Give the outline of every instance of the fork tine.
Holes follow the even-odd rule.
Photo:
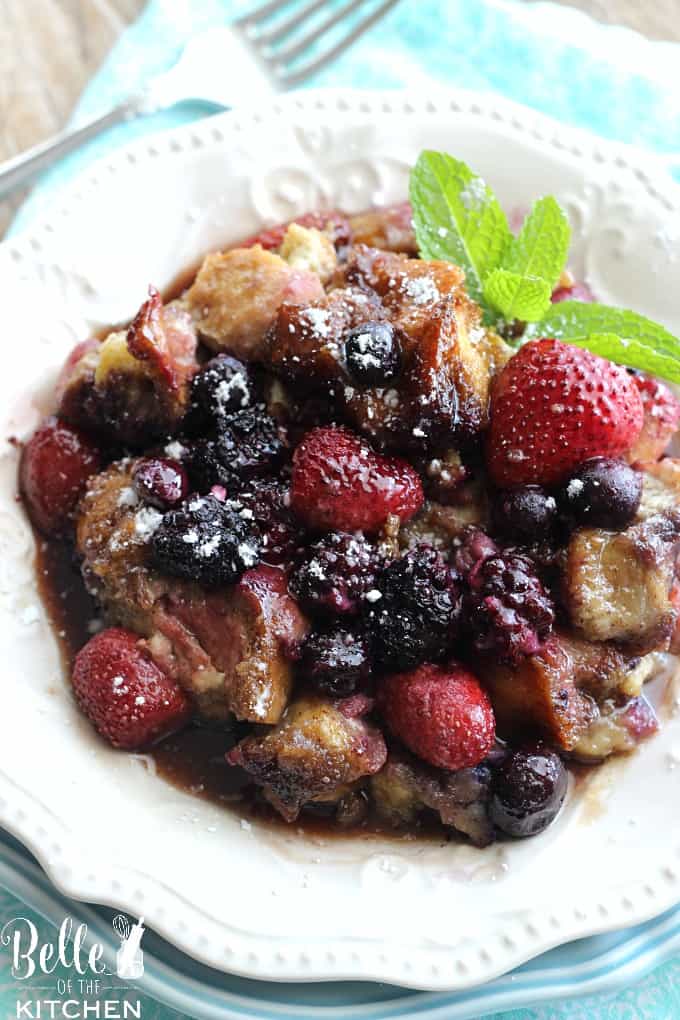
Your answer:
[[[343,5],[329,15],[318,25],[301,38],[288,46],[275,51],[263,52],[264,58],[269,60],[274,59],[279,65],[289,62],[302,53],[334,26],[365,5],[366,0],[348,0]]]
[[[313,0],[267,32],[266,30],[257,34],[251,41],[258,46],[269,45],[283,38],[309,18],[312,14],[328,5],[329,0]]]
[[[268,0],[268,2],[248,13],[236,18],[232,21],[232,27],[236,27],[244,29],[254,26],[286,7],[290,0]]]
[[[325,65],[333,60],[347,49],[397,4],[400,0],[384,0],[385,1],[369,15],[357,24],[337,43],[332,46],[323,53],[295,71],[287,73],[280,70],[277,79],[279,84],[283,89],[293,88],[304,81]]]

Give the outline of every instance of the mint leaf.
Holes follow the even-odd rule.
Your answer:
[[[569,342],[626,367],[635,368],[675,383],[680,383],[680,360],[636,340],[623,339],[613,334],[593,334],[585,338],[573,338]]]
[[[680,341],[662,326],[635,312],[599,304],[568,301],[554,305],[551,311],[539,322],[530,324],[524,335],[525,339],[546,336],[568,341],[621,364],[657,375],[674,382],[680,382]]]
[[[422,152],[411,173],[410,192],[416,236],[421,254],[424,258],[451,261],[465,269],[467,291],[478,302],[483,301],[483,281],[500,263],[503,254],[512,237],[505,215],[492,190],[464,163],[444,153],[426,150]]]
[[[492,271],[485,281],[483,290],[485,299],[507,320],[516,319],[527,322],[534,322],[542,317],[549,307],[553,288],[549,282],[538,277],[524,275],[501,268]]]
[[[556,199],[550,196],[537,200],[528,214],[518,235],[511,240],[502,258],[501,267],[513,273],[527,277],[537,277],[549,282],[552,291],[556,286],[567,259],[571,234],[570,227],[566,216]]]

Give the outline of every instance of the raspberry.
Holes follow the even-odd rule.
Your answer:
[[[308,680],[321,692],[335,698],[343,698],[355,693],[360,684],[366,680],[370,673],[370,659],[367,641],[361,634],[342,629],[312,633],[303,646],[300,663],[300,672]]]
[[[285,447],[283,430],[261,405],[234,413],[221,420],[218,433],[214,438],[200,439],[189,448],[186,464],[192,484],[199,492],[206,492],[215,484],[223,485],[229,490],[240,483],[271,472],[281,459]]]
[[[472,635],[474,648],[481,653],[492,652],[501,660],[516,664],[524,656],[536,653],[551,633],[555,615],[554,606],[537,575],[534,565],[528,557],[512,552],[506,552],[482,560],[465,576],[469,589],[464,598],[463,611],[465,624]]]
[[[52,416],[43,422],[24,447],[19,468],[19,483],[29,516],[37,528],[49,535],[62,535],[70,529],[71,516],[84,490],[87,479],[101,468],[101,458],[98,448],[79,430]]]
[[[142,647],[137,635],[119,628],[111,628],[96,635],[77,653],[72,676],[74,693],[83,711],[98,731],[112,746],[128,750],[143,750],[184,726],[191,720],[191,706],[182,688],[160,670]]]
[[[133,483],[135,490],[140,498],[147,503],[159,509],[164,510],[176,505],[184,499],[188,493],[188,479],[183,467],[176,461],[163,458],[143,458],[136,463],[133,473]]]
[[[385,669],[409,669],[425,661],[439,660],[447,655],[456,636],[460,605],[459,580],[457,572],[446,564],[442,556],[432,547],[421,545],[411,550],[399,559],[389,564],[377,578],[368,618],[372,650],[377,662]]]
[[[355,614],[359,611],[363,597],[373,588],[377,571],[382,564],[382,558],[376,549],[361,536],[335,532],[330,534],[311,546],[305,553],[291,575],[289,585],[292,594],[309,612],[327,614]]]
[[[185,423],[187,430],[193,434],[199,434],[217,428],[226,417],[252,405],[256,398],[256,389],[251,370],[242,362],[227,354],[220,354],[202,367],[191,380],[190,404]]]
[[[446,666],[424,665],[408,673],[394,674],[383,679],[378,695],[378,707],[392,733],[414,754],[438,768],[457,770],[478,765],[490,752],[495,742],[495,719],[489,699],[474,676],[456,662]]]
[[[643,406],[636,384],[625,369],[587,351],[553,339],[543,339],[525,344],[507,363],[497,380],[491,405],[491,421],[487,454],[488,467],[493,480],[501,488],[530,484],[552,485],[560,482],[585,460],[595,456],[619,456],[632,447],[640,432],[643,421]]]
[[[482,530],[470,524],[455,538],[454,543],[453,563],[461,575],[473,575],[485,560],[497,554],[499,550],[497,544]]]
[[[569,285],[563,286],[559,286],[553,291],[551,299],[552,303],[560,303],[564,301],[571,300],[587,303],[591,303],[595,301],[595,297],[591,289],[587,283],[575,281]]]
[[[291,488],[291,501],[294,512],[308,526],[322,530],[352,531],[360,529],[375,533],[391,514],[403,521],[411,517],[423,504],[423,491],[419,476],[404,460],[378,455],[368,444],[345,427],[323,427],[311,430],[294,452]]]
[[[234,501],[223,502],[213,494],[202,497],[192,497],[179,508],[166,513],[151,539],[151,558],[154,565],[161,571],[175,576],[209,585],[224,585],[233,583],[247,570],[255,566],[259,561],[261,545],[259,532],[249,516],[244,514],[244,507]]]

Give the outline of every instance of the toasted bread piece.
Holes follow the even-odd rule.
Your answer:
[[[132,484],[133,461],[118,462],[90,481],[77,519],[77,550],[81,557],[85,584],[102,606],[110,622],[130,628],[146,638],[146,643],[157,664],[193,695],[199,713],[207,719],[228,720],[232,715],[251,722],[275,724],[287,705],[292,685],[292,668],[288,651],[305,637],[308,625],[287,590],[286,576],[277,568],[262,566],[249,571],[233,586],[208,592],[200,586],[163,575],[148,566],[148,541],[161,516],[156,510],[139,505]]]
[[[592,641],[617,641],[640,654],[664,647],[674,627],[676,612],[669,598],[680,534],[680,512],[675,510],[652,516],[620,533],[591,528],[580,529],[572,535],[566,554],[563,576],[563,596],[572,624],[583,637]]]
[[[350,218],[350,225],[355,243],[413,256],[417,255],[418,250],[412,220],[412,211],[410,202],[407,201],[382,208],[372,209],[356,215]]]
[[[184,300],[205,343],[215,351],[227,351],[246,361],[259,361],[266,355],[267,347],[265,336],[282,302],[309,303],[322,299],[325,292],[318,275],[308,269],[293,267],[279,256],[256,245],[250,248],[238,248],[222,253],[212,253],[205,258],[193,284],[185,293]]]
[[[264,796],[287,821],[294,820],[305,803],[335,801],[345,796],[357,781],[378,771],[384,764],[387,753],[382,733],[363,719],[354,715],[353,704],[357,699],[351,698],[339,702],[309,695],[293,702],[276,728],[261,736],[248,736],[229,752],[227,758],[230,763],[244,768],[263,789]]]
[[[625,691],[629,676],[637,664],[637,659],[626,655],[611,645],[590,643],[556,631],[546,643],[541,651],[522,660],[516,668],[501,664],[487,656],[475,662],[475,667],[491,698],[500,734],[516,735],[519,731],[536,732],[563,750],[571,750],[595,719],[599,717],[598,702],[614,691]]]
[[[188,312],[176,301],[164,306],[157,290],[150,288],[149,296],[128,329],[111,332],[102,342],[89,342],[79,346],[79,356],[69,360],[59,383],[59,414],[70,422],[136,448],[176,431],[188,407],[190,380],[198,368],[196,332]]]

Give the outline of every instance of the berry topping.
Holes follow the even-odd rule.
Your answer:
[[[186,421],[186,428],[193,433],[199,433],[218,427],[223,420],[235,412],[245,409],[255,403],[256,389],[249,368],[242,362],[227,354],[220,354],[202,367],[191,380],[190,403]]]
[[[345,338],[345,354],[348,369],[353,379],[361,386],[383,386],[398,378],[401,367],[401,347],[394,325],[385,321],[374,321],[355,327],[348,332]]]
[[[303,647],[300,663],[301,674],[313,684],[319,691],[333,697],[343,698],[353,694],[370,673],[370,661],[367,641],[362,635],[341,629],[336,629],[331,631],[314,633],[308,638]]]
[[[449,652],[456,635],[460,604],[458,573],[447,564],[439,553],[429,546],[421,545],[411,550],[399,559],[388,564],[376,580],[375,589],[366,595],[370,606],[368,618],[373,654],[383,668],[402,670],[409,669],[423,662],[443,659]]]
[[[246,487],[238,491],[238,503],[251,512],[262,537],[261,560],[271,565],[288,564],[293,559],[301,538],[299,526],[294,522],[290,507],[289,487],[278,479],[258,478],[248,483]],[[247,513],[241,511],[242,516],[247,517]]]
[[[239,480],[248,480],[268,473],[276,467],[284,452],[284,434],[282,428],[260,405],[234,413],[221,421],[219,432],[215,438],[198,440],[190,449],[186,462],[192,484],[201,492],[206,492],[215,484],[224,485],[228,490],[239,484]]]
[[[511,487],[527,483],[550,485],[561,481],[585,460],[595,456],[619,456],[632,446],[641,430],[643,419],[642,403],[636,384],[625,369],[587,351],[551,338],[526,343],[504,367],[497,382],[491,405],[491,424],[488,445],[488,465],[493,481],[500,487]]]
[[[595,301],[595,297],[589,286],[584,282],[573,281],[573,282],[559,286],[554,290],[551,299],[553,303],[560,303],[564,301],[578,301],[586,303],[591,303]]]
[[[515,553],[507,552],[481,560],[466,577],[469,590],[465,596],[463,609],[465,625],[471,634],[475,649],[480,652],[492,652],[501,660],[516,664],[524,656],[536,653],[551,633],[555,615],[553,602],[541,584],[532,561],[528,557]]]
[[[242,247],[247,247],[259,244],[268,251],[280,247],[290,223],[294,223],[307,228],[317,229],[325,232],[336,247],[345,247],[351,242],[351,229],[349,221],[345,214],[336,210],[327,210],[315,212],[309,212],[289,221],[264,230],[243,242]]]
[[[327,535],[308,549],[292,573],[289,582],[290,591],[309,613],[354,614],[360,610],[362,600],[374,586],[376,573],[382,564],[382,558],[374,547],[363,536],[337,532]]]
[[[261,541],[259,533],[252,520],[252,513],[234,501],[222,501],[212,494],[202,497],[191,497],[180,508],[167,512],[151,538],[151,556],[153,564],[162,572],[208,585],[225,585],[235,582],[244,572],[257,564],[260,558]]]
[[[456,568],[461,575],[473,575],[485,560],[498,554],[499,548],[486,532],[470,524],[454,540],[454,549],[452,560]]]
[[[143,750],[189,723],[191,716],[191,706],[182,688],[158,668],[141,645],[137,635],[117,627],[99,632],[76,655],[72,677],[74,693],[83,711],[98,731],[112,746],[128,750]]]
[[[493,748],[495,740],[495,719],[489,699],[474,676],[460,665],[452,663],[446,666],[424,665],[411,672],[391,675],[382,680],[378,696],[378,706],[392,732],[414,754],[436,767],[451,770],[457,770],[478,765]]]
[[[372,532],[379,530],[390,514],[404,520],[411,517],[423,503],[423,491],[419,476],[404,460],[378,455],[368,444],[346,428],[323,427],[312,430],[297,447],[293,459],[291,498],[293,510],[306,525],[317,529],[352,531],[360,529]]]
[[[549,826],[557,816],[566,795],[568,780],[564,764],[556,753],[539,746],[514,751],[507,756],[497,769],[492,780],[490,810],[492,820],[499,829],[508,835],[519,838],[535,835]]]
[[[662,456],[680,423],[680,402],[669,388],[663,383],[655,379],[641,375],[634,375],[633,379],[642,399],[644,414],[644,420],[642,430],[636,442],[630,451],[629,458],[630,462],[656,460]]]
[[[133,474],[133,484],[138,496],[145,502],[161,510],[170,508],[181,502],[188,493],[188,478],[181,464],[174,460],[159,458],[143,458],[137,462]]]
[[[88,478],[101,468],[101,458],[98,448],[79,430],[51,416],[43,422],[24,447],[19,468],[19,482],[28,513],[34,525],[48,535],[60,535],[66,533],[71,526],[71,516],[85,487]]]
[[[494,527],[504,538],[527,544],[547,539],[551,536],[556,521],[557,505],[554,497],[538,485],[525,485],[496,494],[492,502],[492,512]]]
[[[587,461],[574,473],[559,495],[561,509],[577,524],[616,530],[623,530],[633,521],[639,507],[642,493],[642,474],[622,461],[604,457],[598,457]]]

